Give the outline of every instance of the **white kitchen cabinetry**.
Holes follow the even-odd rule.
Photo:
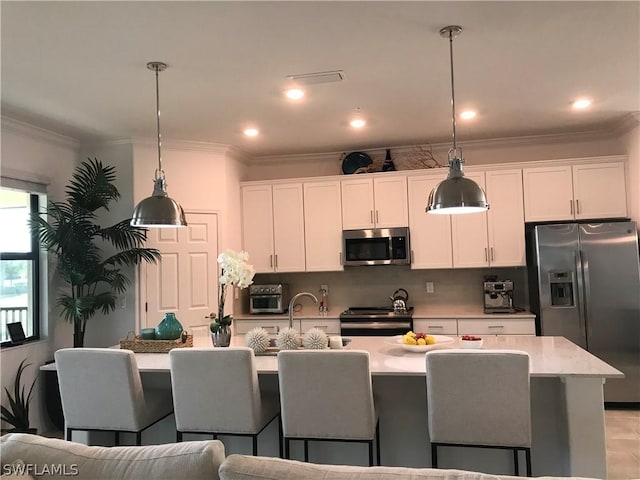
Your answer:
[[[518,318],[500,319],[494,318],[490,319],[482,318],[469,318],[465,319],[458,319],[457,323],[458,335],[535,335],[535,322],[534,318]]]
[[[342,229],[340,180],[303,183],[304,197],[305,238],[306,260],[306,271],[338,271],[343,270],[342,259]]]
[[[356,178],[341,181],[342,201],[342,228],[346,230],[370,228],[381,228],[404,227],[408,226],[407,191],[407,180],[405,176],[372,177],[355,175]]]
[[[419,319],[413,318],[413,331],[417,333],[425,333],[435,335],[458,335],[457,319]]]
[[[335,318],[322,317],[324,318],[304,319],[300,319],[300,331],[302,335],[312,328],[316,328],[324,331],[328,335],[340,335],[340,319]]]
[[[624,162],[611,162],[609,163],[595,163],[579,165],[534,167],[523,169],[524,187],[525,220],[529,222],[582,219],[627,217]]]
[[[511,169],[469,173],[465,175],[473,180],[485,189],[490,207],[486,213],[477,213],[452,216],[453,267],[460,268],[516,266],[526,265],[522,188],[522,173],[520,169]]]
[[[270,335],[275,336],[281,330],[289,327],[289,323],[288,319],[272,319],[267,318],[263,319],[234,319],[235,329],[235,334],[244,335],[254,328],[264,328]],[[294,319],[293,324],[294,328],[299,330],[300,326],[300,319]]]
[[[412,252],[411,269],[424,269],[451,268],[453,264],[451,230],[451,215],[427,214],[425,210],[428,202],[429,193],[439,183],[446,178],[446,172],[436,174],[420,176],[412,176],[408,178],[408,194],[410,241]]]
[[[303,208],[303,191],[301,183],[285,183],[283,184],[247,186],[242,188],[243,223],[243,249],[249,253],[251,262],[257,273],[272,272],[296,272],[305,271],[304,213]]]

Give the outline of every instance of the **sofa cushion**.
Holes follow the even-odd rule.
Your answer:
[[[368,467],[333,465],[323,465],[266,457],[253,457],[233,454],[227,457],[219,470],[220,480],[370,480],[499,480],[500,477],[479,473],[468,472],[457,470],[448,470],[425,468],[421,469],[401,467]]]
[[[224,445],[219,441],[199,441],[147,446],[104,447],[92,446],[26,434],[8,434],[0,437],[0,456],[4,472],[5,465],[22,461],[26,465],[33,465],[40,470],[57,468],[57,474],[47,475],[48,480],[67,477],[73,468],[78,471],[74,478],[82,480],[104,480],[108,479],[129,480],[172,480],[176,479],[205,480],[218,479],[218,469],[224,458]],[[33,470],[26,473],[37,476]]]

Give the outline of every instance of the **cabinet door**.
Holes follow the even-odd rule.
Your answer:
[[[373,181],[372,177],[357,176],[357,178],[341,181],[342,201],[342,228],[346,230],[355,229],[372,228],[375,226],[374,219],[374,194]]]
[[[271,185],[242,186],[242,214],[243,236],[243,248],[249,254],[251,263],[254,267],[257,273],[274,272],[274,257],[273,220],[272,189]]]
[[[267,318],[263,319],[234,319],[235,328],[234,333],[239,335],[247,333],[254,328],[264,328],[270,335],[275,337],[279,331],[289,326],[289,322],[288,319],[280,319]],[[294,328],[299,329],[300,322],[299,319],[294,319]]]
[[[574,217],[572,174],[571,166],[551,166],[547,167],[523,168],[523,180],[525,215],[525,222],[562,220],[570,220]]]
[[[429,193],[438,183],[446,178],[446,174],[433,174],[435,175],[410,177],[408,181],[408,194],[410,238],[412,253],[411,269],[446,268],[451,268],[453,264],[451,233],[451,215],[443,215],[427,214],[425,210],[428,202]]]
[[[340,321],[339,319],[324,317],[325,318],[309,319],[300,319],[300,332],[304,334],[305,333],[312,328],[316,328],[324,331],[328,335],[340,335]]]
[[[298,272],[305,271],[304,215],[302,183],[294,184],[280,184],[273,185],[273,207],[275,256],[274,263],[275,270],[279,272]]]
[[[457,335],[457,319],[413,319],[413,331],[417,333],[420,332],[435,335]]]
[[[488,217],[489,260],[491,266],[526,266],[525,249],[524,210],[523,203],[522,172],[520,168],[509,170],[491,171],[485,172],[487,193],[490,207],[487,213]]]
[[[530,318],[506,319],[502,320],[498,319],[458,319],[458,335],[535,335],[535,322],[534,318]]]
[[[376,228],[408,227],[407,180],[405,176],[391,176],[389,177],[378,177],[374,178],[374,219]]]
[[[624,164],[620,162],[614,163],[579,165],[573,166],[573,188],[575,203],[575,219],[581,219],[627,217],[627,213],[625,179]]]
[[[463,214],[451,215],[452,227],[453,263],[454,268],[477,267],[482,267],[489,266],[489,253],[487,235],[487,212]],[[485,188],[484,176],[484,172],[466,174],[466,176]]]
[[[328,182],[304,183],[304,207],[305,229],[306,271],[336,271],[343,270],[342,261],[342,229],[341,206],[341,190],[339,181],[326,181]]]

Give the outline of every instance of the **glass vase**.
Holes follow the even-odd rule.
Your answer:
[[[176,317],[173,312],[167,312],[164,316],[162,321],[158,325],[155,330],[156,335],[156,339],[163,340],[173,340],[177,339],[181,337],[183,331],[183,327]]]

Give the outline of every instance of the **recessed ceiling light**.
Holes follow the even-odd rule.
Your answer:
[[[244,130],[244,133],[246,136],[253,137],[257,136],[259,132],[256,128],[248,128]]]
[[[466,110],[462,112],[461,111],[460,117],[463,119],[471,119],[475,117],[476,117],[477,113],[475,111],[471,110]]]
[[[351,127],[356,128],[361,128],[365,126],[366,125],[366,121],[362,119],[358,118],[357,119],[353,119],[350,123]]]
[[[300,99],[305,96],[304,95],[304,91],[300,89],[296,88],[292,88],[285,91],[285,95],[290,99],[296,100]]]
[[[572,105],[573,110],[574,109],[579,110],[587,108],[592,105],[592,100],[588,99],[577,99],[579,100],[574,101]]]

